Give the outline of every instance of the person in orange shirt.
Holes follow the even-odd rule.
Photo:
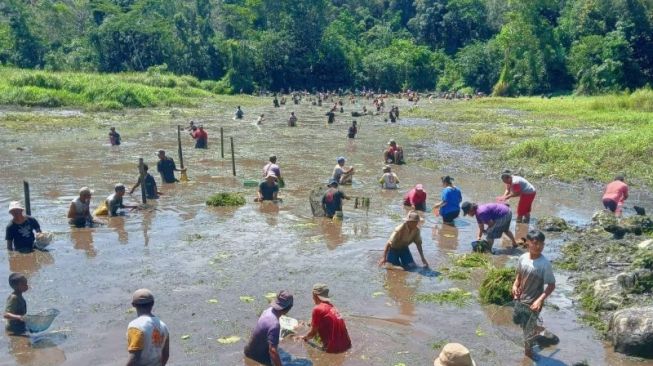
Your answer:
[[[603,195],[602,200],[604,207],[614,213],[617,217],[621,217],[624,202],[628,197],[628,185],[624,181],[624,175],[617,175],[612,182],[607,185],[605,191]]]

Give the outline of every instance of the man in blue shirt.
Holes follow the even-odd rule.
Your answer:
[[[336,179],[331,179],[328,186],[329,188],[324,194],[322,201],[322,205],[327,217],[332,218],[338,211],[342,211],[342,200],[345,199],[349,200],[350,198],[346,196],[344,192],[338,190],[338,183]]]
[[[458,217],[460,213],[460,204],[462,200],[462,194],[460,190],[453,185],[453,178],[449,176],[445,176],[441,178],[443,189],[441,193],[441,201],[433,207],[433,210],[439,209],[439,213],[442,217],[445,224],[453,225],[454,219]]]
[[[178,181],[175,177],[174,172],[177,171],[182,171],[179,169],[177,169],[173,159],[169,157],[167,157],[164,150],[159,150],[157,154],[160,160],[157,164],[157,170],[161,175],[163,183],[174,183]]]

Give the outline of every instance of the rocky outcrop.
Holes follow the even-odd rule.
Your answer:
[[[633,356],[646,357],[650,358],[653,357],[653,305],[647,307],[629,308],[617,311],[613,314],[609,324],[609,336],[614,346],[614,351]]]
[[[615,239],[622,239],[626,233],[631,233],[636,235],[640,235],[644,233],[653,231],[653,220],[648,216],[637,215],[624,218],[620,220],[615,217],[611,212],[604,210],[595,212],[592,218],[593,225],[603,228],[604,230],[613,234]]]
[[[543,231],[554,232],[561,232],[569,229],[569,227],[564,219],[558,217],[552,216],[545,216],[538,219],[537,224],[538,228]]]
[[[616,278],[609,278],[595,281],[593,285],[593,296],[596,301],[596,307],[600,310],[616,310],[621,305],[623,298],[621,294],[621,287]]]

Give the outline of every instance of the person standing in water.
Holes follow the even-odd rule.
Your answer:
[[[158,199],[160,194],[158,191],[156,182],[153,176],[148,173],[149,167],[147,164],[144,164],[143,167],[145,175],[145,183],[146,199]],[[139,177],[137,183],[132,187],[129,193],[131,196],[137,187],[138,188],[142,184],[142,180],[140,176]]]
[[[264,365],[278,366],[282,366],[278,348],[281,328],[279,320],[280,317],[287,314],[293,308],[293,295],[287,291],[283,290],[278,293],[276,299],[272,302],[270,307],[261,314],[253,331],[250,339],[244,349],[244,353],[246,357]]]
[[[334,168],[333,175],[332,173],[332,178],[340,184],[340,185],[345,184],[351,184],[353,178],[354,170],[353,166],[345,167],[344,165],[346,161],[345,157],[337,157],[337,164]]]
[[[449,176],[445,176],[441,178],[443,189],[441,193],[441,201],[433,206],[433,210],[439,210],[439,214],[442,218],[445,224],[453,225],[454,219],[458,217],[460,213],[460,204],[462,200],[462,194],[460,190],[453,185],[453,178]]]
[[[19,201],[12,201],[9,205],[8,211],[12,218],[6,228],[6,232],[5,239],[7,243],[7,251],[32,252],[34,249],[34,243],[36,239],[34,232],[41,233],[40,225],[37,220],[30,216],[24,215],[24,209]]]
[[[69,208],[67,216],[69,220],[69,224],[78,227],[92,226],[94,222],[90,209],[90,203],[92,196],[92,191],[87,187],[82,187],[79,191],[79,196],[72,200]]]
[[[258,125],[262,125],[263,121],[265,120],[264,115],[265,114],[261,114],[258,118],[256,124]]]
[[[357,125],[357,121],[354,120],[348,130],[348,137],[349,139],[353,139],[355,138],[358,131]]]
[[[127,339],[129,356],[127,366],[165,366],[169,359],[169,332],[166,324],[153,314],[152,310],[154,303],[154,297],[151,291],[147,289],[140,289],[135,291],[132,297],[132,305],[136,310],[137,318],[131,321],[128,326],[127,335]]]
[[[338,182],[334,179],[329,180],[328,188],[324,194],[322,200],[322,206],[325,213],[326,217],[333,218],[337,212],[342,212],[342,200],[344,199],[349,200],[350,198],[343,192],[338,189]]]
[[[119,133],[117,131],[116,133],[115,127],[110,127],[109,138],[110,144],[113,146],[117,146],[121,144],[121,137]]]
[[[381,185],[382,189],[398,189],[399,179],[397,175],[392,171],[390,166],[386,165],[383,169],[383,174],[379,181]]]
[[[613,213],[618,217],[621,217],[624,203],[629,196],[628,191],[628,185],[624,181],[624,175],[618,175],[612,182],[607,185],[604,193],[602,197],[602,201],[604,208],[609,210]]]
[[[244,113],[241,108],[241,106],[237,106],[237,108],[235,112],[235,118],[238,119],[242,119],[244,115]]]
[[[295,116],[295,112],[293,111],[290,116],[288,122],[288,126],[291,127],[295,127],[297,123],[297,117]]]
[[[529,223],[530,219],[530,214],[532,210],[532,205],[536,196],[536,190],[532,184],[522,177],[513,174],[508,170],[501,173],[501,178],[506,187],[505,194],[500,198],[505,201],[506,201],[514,197],[519,197],[519,202],[517,208],[517,223]]]
[[[167,157],[164,150],[159,150],[157,155],[160,159],[157,165],[157,171],[160,173],[163,183],[174,183],[179,181],[175,178],[174,171],[182,171],[179,169],[177,169],[173,159],[171,157]]]
[[[199,125],[197,130],[196,130],[192,132],[192,136],[195,140],[196,141],[195,146],[196,149],[207,149],[208,135],[206,131],[204,129],[202,125]]]

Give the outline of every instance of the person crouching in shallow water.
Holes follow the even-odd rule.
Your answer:
[[[300,338],[306,342],[318,336],[321,338],[324,351],[328,353],[341,353],[346,351],[351,348],[351,341],[344,320],[329,298],[329,287],[325,284],[314,284],[312,292],[312,296],[315,306],[312,311],[311,330],[304,336]]]
[[[152,313],[154,302],[153,294],[148,289],[140,289],[135,291],[132,297],[132,305],[136,310],[137,318],[129,323],[127,333],[129,358],[126,366],[165,366],[169,358],[169,332],[165,323]]]
[[[27,304],[22,294],[29,289],[27,278],[23,274],[15,273],[11,273],[9,277],[9,284],[13,291],[7,299],[3,317],[7,320],[5,327],[6,332],[12,335],[21,335],[27,332],[25,321],[23,317],[27,314]]]
[[[118,209],[124,209],[126,208],[131,209],[135,209],[139,207],[135,205],[124,205],[123,200],[126,190],[126,188],[123,184],[119,183],[115,185],[113,194],[107,197],[106,202],[106,206],[108,211],[108,215],[111,217],[119,216]]]
[[[293,308],[293,295],[287,291],[283,290],[277,294],[276,298],[272,303],[270,307],[261,314],[253,331],[250,339],[244,349],[245,356],[266,366],[282,366],[281,360],[278,347],[281,329],[279,319],[282,316],[287,314]]]
[[[555,289],[555,279],[550,262],[542,254],[545,243],[545,236],[541,231],[533,230],[527,234],[528,252],[519,257],[516,269],[516,278],[512,287],[512,295],[516,302],[514,310],[513,321],[522,327],[524,336],[524,347],[525,355],[530,358],[535,358],[532,348],[536,337],[543,329],[537,323],[545,300]]]
[[[426,201],[427,195],[424,189],[422,184],[416,184],[415,187],[408,191],[404,197],[404,206],[413,210],[425,212],[426,210]]]
[[[391,167],[387,165],[383,167],[383,174],[379,180],[379,182],[381,185],[382,189],[398,189],[398,185],[400,182],[398,177],[395,173],[391,171]]]
[[[410,244],[415,243],[422,262],[424,267],[427,268],[428,264],[424,256],[422,246],[422,240],[418,224],[420,221],[420,215],[415,211],[411,211],[403,223],[396,227],[388,240],[384,249],[383,256],[379,262],[379,267],[389,263],[395,266],[400,266],[406,269],[412,269],[418,267],[415,263],[409,248]]]
[[[92,226],[94,222],[90,209],[90,203],[92,196],[92,191],[87,187],[82,187],[79,191],[79,196],[71,201],[67,216],[69,220],[69,224],[78,227]]]
[[[353,166],[345,167],[345,163],[346,161],[345,157],[337,157],[337,164],[334,168],[332,175],[332,179],[336,180],[340,185],[351,184],[353,180],[354,168]]]
[[[507,205],[499,203],[491,203],[479,205],[472,202],[464,202],[461,206],[464,215],[469,216],[476,217],[478,227],[477,240],[482,240],[483,233],[487,234],[485,240],[487,241],[491,250],[495,239],[500,239],[504,233],[511,240],[513,248],[518,246],[513,234],[510,230],[510,226],[512,217],[512,213],[510,209]]]

